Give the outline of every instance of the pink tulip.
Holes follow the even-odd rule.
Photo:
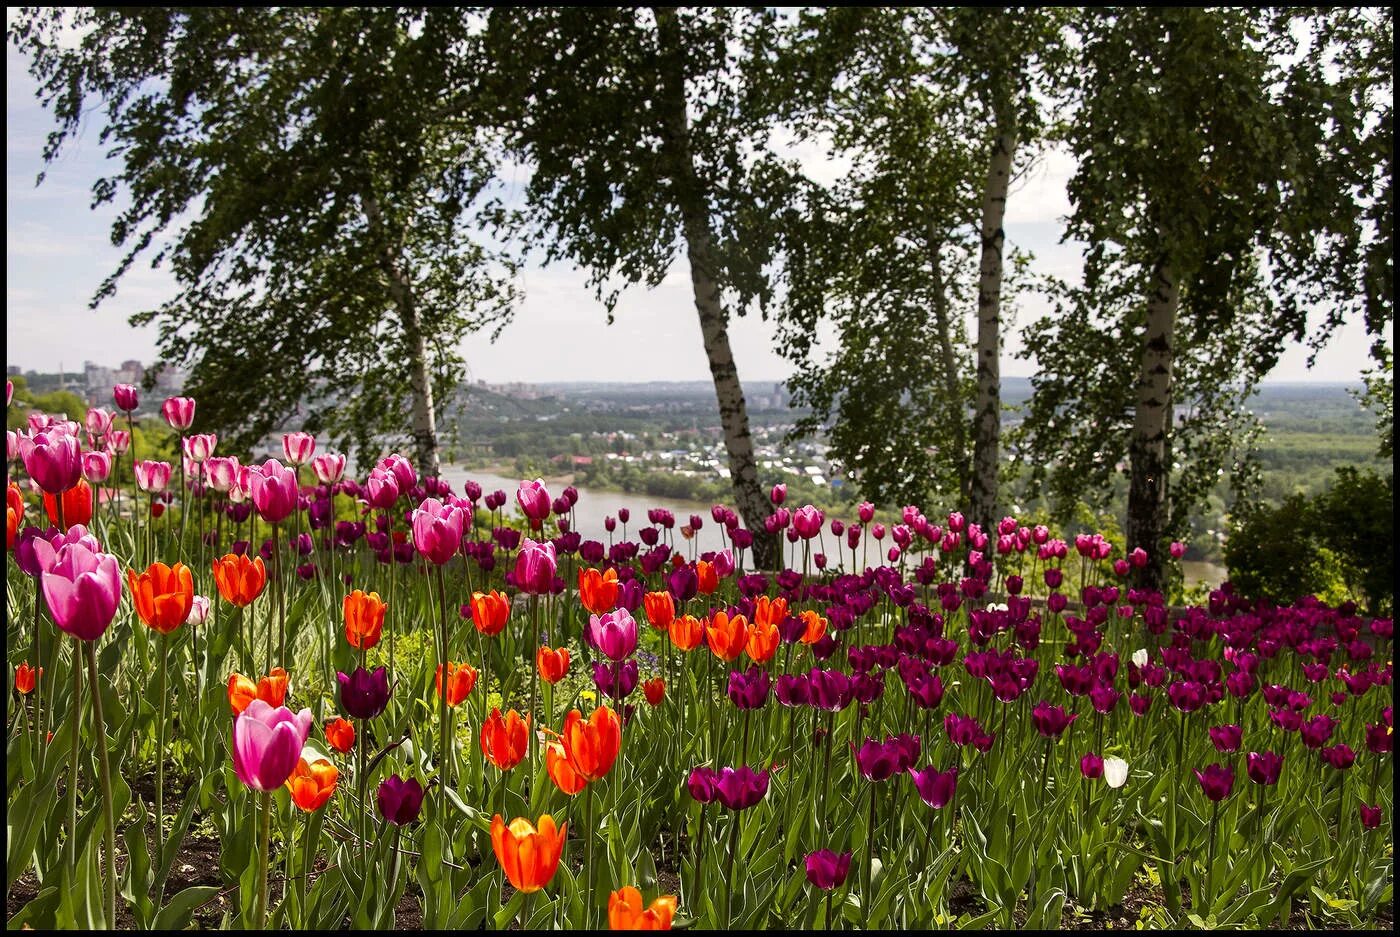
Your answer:
[[[521,481],[516,494],[517,501],[526,517],[533,522],[542,521],[549,516],[551,508],[551,498],[541,478],[533,481]]]
[[[186,437],[182,441],[184,454],[191,462],[198,464],[206,462],[212,455],[217,444],[217,434],[196,434]]]
[[[113,389],[113,400],[118,409],[128,413],[135,410],[139,404],[139,397],[137,388],[130,384],[116,384]]]
[[[138,488],[146,492],[157,493],[165,490],[169,484],[172,473],[172,466],[166,462],[146,460],[135,464],[135,475]]]
[[[7,408],[13,400],[13,382],[7,379]]]
[[[787,494],[787,486],[783,483],[778,483],[773,486],[770,492],[770,501],[775,507],[783,504]]]
[[[1177,559],[1181,559],[1186,551],[1186,545],[1178,541],[1174,541],[1170,544],[1169,551],[1172,558]]]
[[[19,434],[14,431],[10,430],[7,433],[7,461],[13,462],[20,457],[19,438]]]
[[[81,449],[77,439],[69,434],[46,431],[28,435],[20,435],[17,440],[25,468],[35,483],[45,492],[57,495],[75,486],[81,475]]]
[[[405,493],[417,483],[417,475],[411,462],[403,456],[398,454],[391,454],[380,461],[378,467],[392,473],[396,480],[400,493]]]
[[[189,428],[193,423],[195,412],[196,402],[193,398],[183,397],[171,397],[164,402],[161,408],[162,416],[171,428],[182,431]]]
[[[105,435],[111,428],[113,420],[113,415],[104,409],[98,408],[92,408],[87,411],[85,422],[85,426],[89,434],[95,438],[99,438]]]
[[[871,503],[867,501],[860,504],[857,509],[859,518],[862,524],[869,524],[873,518],[875,513],[875,506]]]
[[[78,542],[61,547],[50,570],[41,574],[41,588],[55,624],[62,630],[82,640],[91,641],[101,637],[110,625],[121,598],[121,575],[115,556],[90,550],[86,543]]]
[[[332,453],[325,453],[313,458],[311,462],[315,475],[320,483],[328,485],[338,482],[343,476],[346,464],[346,459],[344,455]]]
[[[223,493],[229,492],[237,483],[240,462],[236,457],[227,457],[211,456],[204,464],[205,477],[209,486],[215,491]]]
[[[292,432],[283,435],[283,448],[287,461],[293,465],[300,466],[310,462],[315,451],[315,439],[312,434],[304,432]]]
[[[553,542],[539,543],[527,538],[522,543],[514,571],[515,583],[518,588],[527,593],[539,595],[548,593],[552,586],[557,567],[557,559]]]
[[[126,453],[130,447],[131,437],[128,431],[113,429],[106,434],[105,443],[106,450],[113,455],[121,455]]]
[[[250,494],[255,507],[263,519],[274,524],[286,519],[296,510],[298,501],[298,486],[294,472],[274,459],[269,459],[260,466],[253,466],[249,472]]]
[[[821,511],[809,504],[798,509],[793,516],[792,523],[797,535],[804,539],[812,539],[820,534],[824,521],[824,517]]]
[[[425,499],[412,514],[411,521],[414,545],[423,556],[438,566],[445,564],[460,549],[463,532],[463,511],[456,506],[444,504],[436,498]]]
[[[400,490],[397,478],[391,470],[380,467],[371,471],[367,479],[364,491],[367,503],[372,507],[382,509],[388,509],[393,507],[400,495]]]
[[[96,483],[106,480],[110,473],[112,465],[112,455],[104,451],[90,451],[82,455],[82,472],[84,479],[91,483]]]
[[[313,720],[310,709],[304,709],[295,714],[285,706],[275,708],[263,700],[254,698],[234,722],[232,752],[236,776],[250,789],[267,792],[275,791],[283,786],[292,773],[301,757]]]
[[[192,601],[191,609],[186,620],[186,624],[196,626],[204,624],[208,618],[212,602],[208,596],[200,595],[194,595]]]

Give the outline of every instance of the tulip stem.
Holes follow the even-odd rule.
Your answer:
[[[95,742],[99,758],[99,774],[103,803],[106,867],[106,918],[109,927],[116,927],[117,889],[115,820],[113,810],[109,761],[98,678],[94,642],[84,642],[91,688],[95,733]],[[74,746],[76,751],[77,742],[75,737]]]
[[[162,634],[159,639],[160,659],[158,689],[160,700],[160,711],[158,727],[158,743],[156,753],[156,786],[155,795],[156,817],[156,842],[158,850],[163,852],[163,839],[164,769],[166,746],[168,711],[168,645],[167,636]]]
[[[356,775],[356,779],[359,790],[360,809],[358,813],[358,831],[361,857],[365,867],[365,874],[368,874],[366,818],[369,808],[367,801],[367,784],[368,780],[365,763],[365,748],[369,739],[364,735],[365,725],[365,720],[361,720],[360,730],[362,735],[356,739],[358,764]]]
[[[1213,873],[1213,868],[1220,802],[1217,800],[1213,802],[1209,834],[1207,862],[1205,872],[1205,885],[1204,894],[1206,899],[1203,903],[1208,908],[1214,897],[1212,889]]]
[[[593,788],[594,782],[589,782],[585,787],[585,821],[583,833],[585,840],[584,886],[585,928],[591,927],[593,916],[592,898],[593,842]]]
[[[267,929],[269,855],[271,818],[271,792],[261,791],[260,837],[257,857],[258,869],[258,893],[255,908],[255,920],[257,929],[263,930]]]
[[[740,822],[743,815],[742,809],[733,811],[728,855],[726,861],[724,914],[725,930],[729,930],[732,922],[732,913],[731,909],[734,874],[734,866],[738,845]]]
[[[873,902],[871,893],[873,877],[873,850],[876,828],[876,782],[872,781],[869,786],[870,790],[870,805],[866,840],[867,850],[863,871],[864,875],[864,883],[861,901],[862,910],[866,916],[866,923],[868,928],[870,909]]]
[[[72,667],[73,671],[73,691],[69,714],[70,740],[71,750],[68,784],[68,856],[70,869],[76,873],[77,863],[77,848],[76,829],[80,734],[80,718],[82,679],[80,657],[80,640],[75,637],[73,643]]]

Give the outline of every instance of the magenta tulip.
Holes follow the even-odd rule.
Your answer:
[[[183,397],[170,397],[162,404],[161,411],[162,416],[171,428],[181,431],[187,429],[192,425],[195,413],[196,403],[193,398]]]
[[[638,627],[634,618],[624,609],[616,609],[601,616],[595,615],[591,616],[587,630],[587,637],[591,645],[614,662],[622,661],[635,651],[638,641]]]
[[[94,438],[101,438],[111,429],[114,415],[102,408],[90,408],[87,412],[84,423],[87,432]]]
[[[137,408],[139,404],[139,397],[137,388],[130,384],[116,384],[113,389],[113,400],[118,409],[129,413]]]
[[[204,464],[204,472],[208,486],[216,492],[227,493],[236,485],[240,467],[239,460],[235,457],[226,457],[212,456]]]
[[[952,800],[956,790],[958,770],[956,765],[941,773],[931,766],[921,771],[909,771],[910,775],[914,782],[920,797],[927,805],[936,809],[944,809]]]
[[[542,480],[537,479],[533,481],[521,481],[516,494],[517,501],[526,517],[533,522],[541,522],[549,516],[551,508],[550,496]]]
[[[112,455],[104,451],[97,450],[84,453],[82,457],[82,473],[85,480],[95,484],[106,480],[110,474],[112,466]]]
[[[456,506],[445,504],[435,498],[428,498],[411,515],[412,532],[414,544],[420,554],[436,565],[442,566],[457,552],[461,545],[464,523],[464,512]]]
[[[62,630],[82,640],[92,641],[102,636],[110,625],[121,597],[121,575],[115,556],[90,550],[87,544],[79,542],[60,547],[51,568],[41,574],[42,590],[55,624]]]
[[[552,587],[557,567],[557,560],[554,544],[550,542],[541,543],[525,538],[518,554],[514,570],[515,585],[524,592],[538,595],[547,594]]]
[[[81,475],[81,448],[77,439],[66,433],[47,430],[28,435],[22,434],[18,436],[17,441],[25,468],[37,486],[47,493],[57,495],[70,489],[76,485]]]
[[[297,509],[298,489],[295,473],[274,459],[269,459],[261,466],[253,466],[249,476],[253,504],[263,519],[274,524],[286,519]]]
[[[249,788],[265,792],[275,791],[283,785],[291,775],[301,757],[313,720],[310,708],[295,714],[285,706],[275,708],[262,699],[253,699],[234,722],[232,752],[236,776]]]

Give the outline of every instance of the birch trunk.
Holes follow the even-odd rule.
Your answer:
[[[969,511],[972,519],[986,531],[992,530],[998,518],[1001,407],[999,358],[1001,345],[1000,322],[1003,274],[1004,218],[1016,142],[1014,130],[1004,128],[993,144],[982,206],[981,249],[978,300],[977,365],[977,389],[973,417],[974,447]]]
[[[1170,433],[1173,416],[1173,393],[1172,374],[1174,350],[1174,332],[1180,296],[1179,277],[1167,262],[1157,265],[1154,284],[1148,299],[1146,328],[1137,387],[1133,427],[1129,446],[1130,480],[1126,537],[1128,550],[1139,546],[1148,553],[1149,563],[1138,574],[1139,587],[1160,590],[1164,584],[1164,539],[1167,531],[1169,511]]]
[[[686,99],[684,60],[685,50],[674,8],[655,8],[661,57],[660,105],[668,128],[666,142],[687,251],[694,301],[716,397],[736,502],[745,524],[754,535],[753,556],[756,567],[776,570],[780,554],[776,538],[766,533],[764,522],[772,507],[760,487],[745,398],[735,364],[727,330],[728,315],[723,305],[714,253],[714,240],[708,215],[709,200],[696,171],[690,141]]]
[[[971,469],[967,453],[966,422],[962,417],[963,407],[962,391],[959,385],[956,350],[952,341],[951,312],[947,292],[947,286],[942,267],[942,240],[934,238],[931,245],[933,304],[933,311],[943,369],[944,390],[951,410],[959,415],[952,426],[958,488],[959,506],[968,503]]]

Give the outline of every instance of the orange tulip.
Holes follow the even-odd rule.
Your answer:
[[[192,608],[194,589],[190,570],[179,562],[172,567],[157,561],[151,564],[144,573],[139,574],[129,569],[127,573],[127,580],[137,613],[143,623],[162,634],[168,634],[184,623]]]
[[[478,671],[467,663],[458,664],[448,661],[447,701],[448,705],[454,707],[460,704],[473,690],[478,678]],[[438,665],[435,680],[437,696],[443,695],[442,665]]]
[[[713,563],[699,559],[696,563],[697,583],[697,591],[703,595],[710,595],[718,588],[718,575]]]
[[[619,754],[621,743],[621,724],[615,712],[607,706],[600,706],[586,722],[577,709],[571,710],[566,719],[562,734],[563,746],[573,768],[580,776],[590,781],[598,780],[607,775]]]
[[[354,648],[365,651],[373,647],[380,641],[387,606],[376,591],[368,593],[357,589],[344,598],[343,605],[346,641]]]
[[[248,606],[260,595],[266,586],[267,576],[264,562],[260,556],[251,559],[247,556],[230,553],[213,562],[212,569],[216,585],[221,596],[232,605],[241,608]]]
[[[339,717],[325,725],[324,734],[331,747],[342,754],[350,752],[353,748],[355,740],[355,730],[353,724],[348,720]]]
[[[547,814],[540,817],[538,829],[525,818],[516,818],[507,825],[498,813],[493,818],[491,826],[491,839],[495,854],[510,883],[520,892],[529,893],[541,890],[551,879],[557,869],[567,835],[567,823],[557,828],[553,817]]]
[[[80,478],[73,487],[62,493],[63,520],[67,528],[76,525],[87,525],[91,520],[93,512],[92,491],[86,480]],[[57,526],[58,522],[57,502],[54,495],[46,492],[43,497],[45,510],[51,523]]]
[[[24,518],[24,504],[19,486],[11,482],[7,488],[7,549],[13,550],[17,533]]]
[[[805,625],[805,629],[800,638],[801,643],[810,645],[820,641],[825,634],[828,626],[827,619],[821,616],[814,610],[805,610],[800,616]]]
[[[547,773],[560,791],[569,796],[577,795],[585,788],[587,781],[578,774],[570,763],[563,745],[557,741],[551,741],[546,745],[545,756]]]
[[[15,688],[22,695],[27,695],[34,690],[37,679],[43,676],[43,668],[34,669],[26,661],[17,666],[14,681]]]
[[[514,708],[503,717],[500,708],[495,708],[480,731],[480,744],[483,752],[489,761],[502,771],[510,770],[524,758],[528,750],[529,718],[521,716]]]
[[[618,579],[616,570],[611,568],[603,571],[591,568],[580,568],[579,573],[579,589],[580,599],[585,608],[593,614],[601,615],[615,608],[617,603],[618,589]]]
[[[717,611],[706,630],[709,645],[714,655],[727,662],[736,659],[746,647],[748,623],[744,615],[735,615],[731,618],[726,611]]]
[[[474,592],[470,602],[472,618],[477,631],[487,636],[495,636],[503,630],[508,620],[511,608],[510,601],[505,594],[494,590],[488,593]]]
[[[231,674],[228,681],[227,695],[234,714],[241,714],[254,699],[261,699],[274,707],[283,706],[288,686],[288,675],[282,667],[272,669],[270,674],[260,679],[256,685],[248,678],[238,673]]]
[[[302,757],[286,783],[291,795],[291,799],[300,810],[309,813],[321,808],[337,790],[338,770],[330,761],[321,758],[310,764]]]
[[[536,663],[541,679],[552,685],[562,680],[569,670],[570,662],[570,654],[567,648],[550,649],[546,646],[542,646],[537,650]]]
[[[694,616],[688,614],[677,617],[670,625],[669,632],[672,643],[678,650],[689,651],[699,646],[705,634],[705,629],[701,622]]]
[[[659,629],[668,629],[671,625],[675,618],[675,607],[673,598],[669,592],[662,591],[646,593],[643,600],[647,617],[652,626]]]
[[[663,678],[656,677],[650,680],[646,681],[642,684],[643,691],[646,701],[653,707],[660,705],[664,698],[665,686]]]
[[[780,639],[779,632],[775,624],[768,622],[759,623],[757,620],[747,628],[747,638],[745,649],[749,657],[757,663],[765,663],[773,657]]]
[[[678,903],[676,896],[663,895],[654,900],[650,906],[644,909],[642,896],[639,890],[628,885],[619,890],[612,892],[609,899],[609,927],[613,930],[670,930]]]
[[[788,610],[788,603],[786,598],[770,599],[766,596],[759,596],[755,601],[753,613],[753,624],[758,625],[771,625],[775,627],[781,624],[787,616]]]

